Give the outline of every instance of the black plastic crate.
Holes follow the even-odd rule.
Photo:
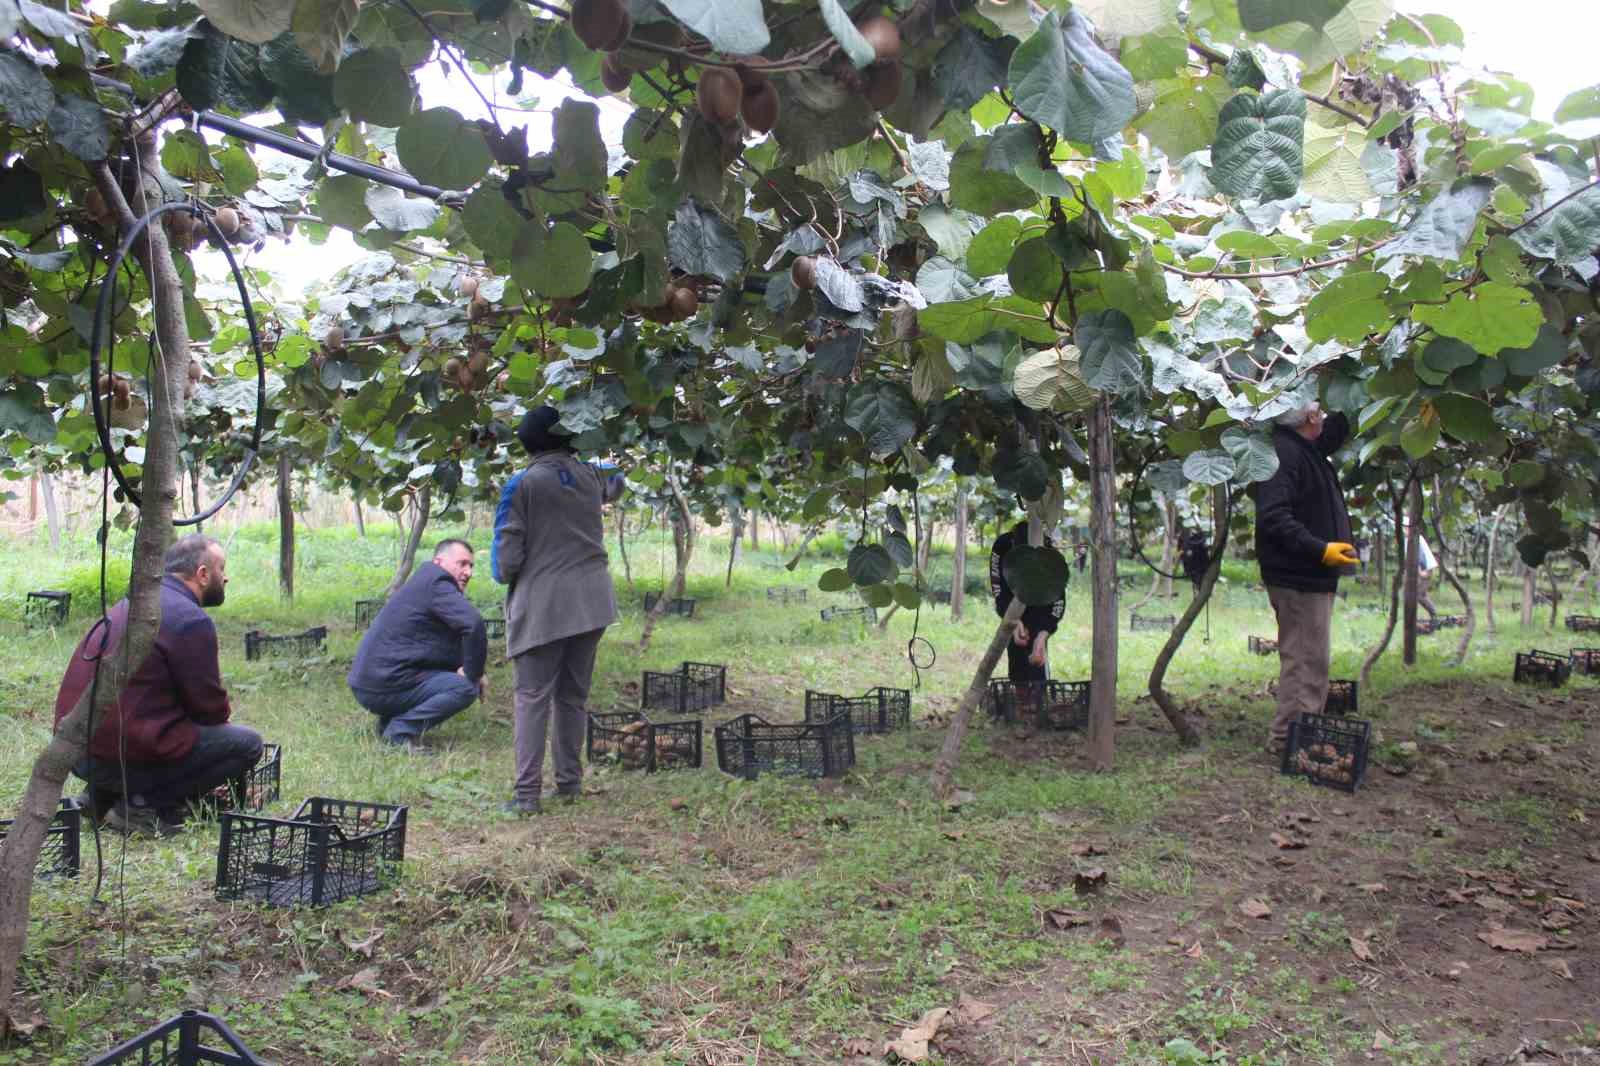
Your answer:
[[[700,768],[703,760],[703,722],[699,719],[657,722],[636,711],[589,715],[586,743],[588,761],[593,764],[610,761],[630,770],[640,769],[648,773],[667,770]]]
[[[503,617],[487,617],[483,619],[485,625],[486,637],[491,640],[503,640],[506,636],[507,620]]]
[[[211,795],[211,802],[217,805],[218,810],[231,810],[247,812],[260,812],[267,804],[278,802],[281,792],[282,748],[276,743],[265,743],[261,760],[251,769],[218,787]]]
[[[246,660],[253,661],[265,658],[305,658],[323,651],[327,634],[327,626],[317,626],[298,634],[279,636],[268,635],[259,630],[252,630],[245,634]]]
[[[1600,674],[1600,648],[1590,647],[1572,648],[1569,657],[1569,663],[1573,673],[1588,675]]]
[[[1543,684],[1552,687],[1560,687],[1569,679],[1572,669],[1570,658],[1536,649],[1526,653],[1516,653],[1513,680],[1520,683]]]
[[[1566,628],[1570,631],[1577,632],[1600,632],[1600,616],[1576,615],[1567,615],[1565,619]]]
[[[1553,594],[1547,591],[1535,590],[1532,601],[1534,605],[1549,605],[1554,602],[1554,598]]]
[[[384,605],[386,600],[379,598],[359,599],[354,601],[354,619],[357,626],[364,629],[370,626]]]
[[[1030,682],[1013,682],[1008,679],[991,679],[986,695],[986,704],[989,715],[998,721],[1040,729],[1078,731],[1087,729],[1089,716],[1090,682],[1049,680]]]
[[[681,715],[724,703],[726,699],[726,665],[686,661],[674,672],[643,671],[641,687],[641,710],[662,709]]]
[[[257,1058],[222,1020],[211,1014],[187,1009],[181,1014],[89,1061],[86,1066],[203,1066],[210,1063],[225,1066],[267,1066],[265,1060]]]
[[[80,866],[80,839],[82,812],[75,798],[63,797],[47,829],[35,867],[36,876],[41,878],[78,877]],[[8,837],[13,819],[0,820],[0,844]]]
[[[878,621],[876,609],[870,606],[850,607],[839,606],[823,608],[820,611],[821,620],[825,622],[839,620],[857,620],[864,624],[874,624]]]
[[[693,617],[695,610],[696,600],[692,598],[674,598],[669,601],[665,609],[665,614],[673,614],[686,618]],[[659,593],[648,592],[644,594],[643,606],[645,611],[652,611],[661,598]]]
[[[793,603],[806,603],[808,599],[808,590],[804,588],[799,588],[787,586],[779,586],[766,588],[766,597],[769,602],[776,602],[786,605]]]
[[[847,697],[836,694],[807,690],[805,696],[805,718],[807,722],[824,722],[843,714],[848,718],[852,731],[859,735],[879,735],[910,728],[911,690],[878,686],[857,697]]]
[[[1287,740],[1282,756],[1281,772],[1286,775],[1307,777],[1312,783],[1349,792],[1355,792],[1366,771],[1370,738],[1370,723],[1362,720],[1326,715],[1302,714],[1298,720],[1290,724]]]
[[[1328,692],[1323,711],[1327,715],[1351,715],[1359,712],[1359,701],[1358,696],[1359,682],[1355,680],[1330,680],[1328,684]]]
[[[1277,639],[1250,635],[1248,639],[1248,649],[1251,653],[1265,656],[1277,654],[1279,649],[1279,643]]]
[[[1436,625],[1438,629],[1455,628],[1463,628],[1466,624],[1466,617],[1455,615],[1442,615],[1438,616]]]
[[[744,714],[714,729],[719,769],[729,774],[752,781],[764,773],[815,778],[837,777],[853,767],[855,762],[854,733],[847,717],[841,714],[827,720],[795,724],[773,724],[754,714]]]
[[[397,881],[403,861],[408,807],[313,797],[306,800],[292,817],[286,819],[234,812],[222,814],[215,896],[220,900],[244,900],[280,906],[304,905],[317,907],[377,892]]]
[[[932,605],[949,605],[952,601],[952,591],[948,588],[936,588],[928,591],[925,598],[926,602]]]
[[[1130,630],[1135,632],[1142,631],[1169,631],[1176,625],[1176,617],[1171,615],[1163,616],[1142,616],[1131,612],[1130,617]]]
[[[67,591],[46,589],[28,592],[25,599],[24,610],[24,622],[30,626],[59,626],[66,623],[70,613],[71,593]]]

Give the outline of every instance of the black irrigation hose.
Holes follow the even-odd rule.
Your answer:
[[[244,459],[224,494],[207,510],[192,517],[172,520],[174,526],[196,525],[213,516],[227,504],[242,484],[258,455],[266,411],[266,387],[265,362],[258,325],[242,273],[225,236],[206,212],[190,203],[176,202],[158,206],[140,219],[123,238],[108,264],[108,271],[98,296],[89,350],[90,403],[106,464],[128,500],[137,506],[141,501],[140,494],[130,483],[117,460],[110,436],[109,416],[102,408],[96,395],[100,376],[100,351],[104,327],[115,291],[117,270],[137,239],[152,222],[168,212],[184,212],[202,220],[216,244],[224,253],[237,287],[249,331],[257,368],[257,411],[249,445],[245,450]],[[107,345],[108,355],[114,348],[114,337]]]
[[[1128,510],[1129,520],[1130,543],[1137,553],[1139,560],[1151,570],[1160,576],[1172,580],[1189,580],[1185,575],[1169,573],[1161,569],[1149,560],[1137,535],[1138,531],[1135,523],[1133,503],[1137,496],[1144,473],[1149,464],[1148,458],[1138,467],[1130,493]],[[1236,494],[1229,491],[1224,517],[1224,529],[1230,524]]]

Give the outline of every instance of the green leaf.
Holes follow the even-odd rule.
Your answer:
[[[679,204],[673,220],[667,229],[667,251],[670,262],[685,274],[710,277],[728,284],[741,276],[746,266],[745,250],[737,231],[717,213],[701,206],[692,198],[686,198]]]
[[[505,197],[502,183],[491,179],[480,184],[467,198],[462,207],[461,220],[468,237],[490,258],[505,259],[511,257],[513,245],[519,233],[529,225]]]
[[[902,582],[897,582],[891,589],[894,602],[905,610],[914,610],[922,603],[921,594],[915,586]]]
[[[1426,419],[1419,416],[1410,420],[1402,428],[1400,438],[1401,447],[1410,458],[1417,461],[1430,454],[1438,443],[1441,434],[1439,419]]]
[[[181,57],[190,35],[190,27],[186,25],[150,35],[129,51],[124,58],[125,65],[141,78],[156,79],[173,70]]]
[[[1094,392],[1083,379],[1076,348],[1069,346],[1064,349],[1048,348],[1031,354],[1018,363],[1013,374],[1013,390],[1018,400],[1031,409],[1038,410],[1052,409],[1060,413],[1072,413],[1086,408],[1094,401]]]
[[[514,244],[512,254],[512,276],[524,288],[546,298],[556,298],[576,296],[588,288],[593,270],[593,255],[587,240],[575,226],[564,222],[556,224],[546,235],[534,224],[524,225]]]
[[[849,570],[842,568],[832,568],[823,572],[818,579],[818,589],[825,592],[846,592],[854,586]]]
[[[1011,37],[989,38],[962,22],[935,57],[932,69],[933,84],[949,108],[955,111],[967,111],[997,87],[1005,83],[1008,66],[1016,43]]]
[[[1427,257],[1453,262],[1459,260],[1476,226],[1478,216],[1489,201],[1494,186],[1487,180],[1472,180],[1454,189],[1447,190],[1431,200],[1397,238],[1376,251],[1376,258],[1381,261],[1400,255]]]
[[[366,179],[353,175],[334,175],[323,180],[316,188],[318,215],[327,222],[358,233],[374,216],[366,205],[365,198],[370,186]]]
[[[365,206],[372,216],[384,228],[398,233],[426,229],[436,221],[441,211],[440,205],[431,200],[407,196],[398,189],[385,186],[370,185],[365,189],[364,200]]]
[[[599,108],[592,102],[568,98],[556,108],[553,121],[554,141],[553,154],[557,162],[556,184],[563,188],[579,188],[589,191],[603,190],[607,179],[607,151],[599,129]]]
[[[224,187],[233,196],[241,196],[256,185],[259,179],[259,173],[253,160],[245,149],[237,145],[228,145],[216,153],[215,162],[221,174]]]
[[[818,0],[818,5],[824,22],[845,55],[856,69],[863,69],[876,61],[877,56],[873,47],[858,30],[839,0]]]
[[[1234,479],[1244,483],[1253,483],[1267,480],[1275,474],[1279,465],[1277,454],[1270,432],[1251,432],[1236,426],[1223,431],[1221,443],[1235,464]]]
[[[1178,21],[1178,0],[1076,0],[1072,8],[1085,14],[1101,34],[1119,39],[1157,32],[1176,25]]]
[[[877,585],[893,581],[898,574],[898,568],[890,554],[883,546],[876,544],[858,544],[850,551],[847,561],[847,572],[855,585],[865,587]]]
[[[1038,453],[1028,449],[998,450],[991,461],[991,472],[997,488],[1020,495],[1024,500],[1036,500],[1042,497],[1056,477],[1055,473]]]
[[[396,136],[396,148],[401,164],[420,181],[449,190],[466,190],[483,178],[493,160],[482,131],[448,107],[431,108],[409,117],[400,127]]]
[[[1590,186],[1580,194],[1560,204],[1546,214],[1530,213],[1531,225],[1513,231],[1511,235],[1528,253],[1566,265],[1594,255],[1600,244],[1600,186]]]
[[[92,162],[105,159],[111,143],[111,134],[102,109],[96,101],[69,94],[58,99],[48,118],[48,125],[52,138],[59,144],[81,160]]]
[[[296,42],[320,73],[331,76],[338,68],[344,51],[345,42],[354,28],[360,12],[360,0],[295,0],[291,22],[292,29]]]
[[[1003,557],[1003,571],[1005,579],[1015,596],[1028,606],[1048,606],[1062,598],[1070,575],[1070,568],[1064,556],[1053,546],[1014,545]]]
[[[1394,14],[1393,0],[1350,0],[1320,28],[1299,22],[1292,22],[1259,32],[1255,35],[1281,54],[1291,54],[1298,57],[1303,71],[1318,71],[1340,58],[1356,51],[1366,42],[1374,38],[1390,21]]]
[[[1366,406],[1361,413],[1358,422],[1358,433],[1364,435],[1381,422],[1399,402],[1399,397],[1391,396],[1376,400]]]
[[[1237,469],[1235,461],[1227,452],[1219,449],[1207,449],[1189,454],[1185,459],[1183,465],[1183,476],[1193,483],[1210,486],[1221,485],[1232,479]]]
[[[729,54],[756,54],[765,50],[770,42],[770,34],[764,21],[761,0],[660,0],[661,5],[691,30],[707,39],[714,50]]]
[[[1224,72],[1228,85],[1235,89],[1248,89],[1259,92],[1264,88],[1267,78],[1259,60],[1251,49],[1236,48],[1227,60]]]
[[[1528,488],[1536,485],[1544,479],[1546,471],[1543,464],[1528,460],[1523,460],[1512,463],[1505,474],[1507,478],[1513,486],[1520,488]]]
[[[1150,109],[1139,116],[1134,125],[1173,161],[1210,146],[1217,130],[1220,113],[1227,92],[1222,79],[1212,76],[1199,78],[1181,76],[1156,83],[1155,99]]]
[[[982,216],[990,217],[1010,211],[1033,207],[1039,199],[1039,195],[1009,172],[991,169],[987,157],[993,139],[986,137],[975,137],[961,146],[951,161],[950,174],[952,206]]]
[[[5,111],[13,124],[21,126],[35,126],[46,121],[54,106],[55,94],[49,82],[37,66],[23,55],[12,51],[0,51],[0,110]]]
[[[1334,203],[1360,203],[1376,195],[1363,160],[1370,143],[1362,127],[1352,124],[1329,128],[1312,126],[1307,129],[1304,145],[1304,165],[1302,188],[1305,193],[1316,198]]]
[[[1285,89],[1260,96],[1244,93],[1235,96],[1221,109],[1213,152],[1211,179],[1218,190],[1231,197],[1270,200],[1292,197],[1298,190],[1303,168],[1303,139],[1306,103],[1300,92]]]
[[[1009,261],[1017,244],[1022,227],[1020,220],[1013,216],[1004,215],[988,223],[972,240],[966,255],[966,266],[975,277],[985,277],[1006,272]]]
[[[1460,440],[1468,442],[1481,442],[1489,439],[1496,431],[1496,425],[1491,408],[1482,400],[1456,393],[1442,393],[1431,400],[1439,415],[1444,431]]]
[[[1007,276],[1014,292],[1030,299],[1041,301],[1053,301],[1063,289],[1064,278],[1063,265],[1044,238],[1036,236],[1016,246],[1007,268]]]
[[[212,162],[207,144],[197,131],[186,128],[169,131],[165,136],[160,154],[161,164],[172,175],[187,180],[220,181],[222,176]]]
[[[1444,305],[1417,305],[1412,313],[1415,320],[1431,327],[1437,332],[1463,341],[1481,353],[1495,353],[1507,347],[1528,347],[1536,339],[1543,317],[1538,304],[1527,290],[1497,282],[1483,282],[1470,291],[1454,294]]]
[[[893,454],[915,437],[917,426],[917,407],[913,398],[903,385],[885,381],[869,381],[856,386],[851,392],[844,418],[845,423],[862,435],[871,454],[881,456]]]
[[[1055,343],[1056,332],[1045,318],[1042,308],[1020,297],[1009,297],[998,300],[988,294],[968,300],[932,305],[918,312],[918,321],[922,328],[933,335],[960,344],[969,344],[997,330],[1008,330],[1037,343]]]
[[[1286,23],[1297,22],[1320,28],[1341,11],[1349,0],[1238,0],[1239,19],[1244,29],[1252,33],[1258,33]]]
[[[1568,339],[1559,328],[1547,321],[1540,325],[1536,339],[1531,345],[1521,348],[1509,348],[1500,352],[1499,357],[1511,374],[1530,377],[1549,367],[1556,365],[1566,358],[1569,346]]]
[[[1600,83],[1574,92],[1565,97],[1554,113],[1555,120],[1559,123],[1574,122],[1583,119],[1600,118]]]
[[[287,123],[299,125],[322,125],[339,116],[341,112],[333,97],[333,78],[319,73],[311,59],[297,44],[292,34],[285,34],[261,46],[259,63],[261,75],[273,84],[275,95],[274,104]]]
[[[1097,44],[1087,21],[1073,10],[1063,16],[1053,10],[1044,18],[1037,31],[1014,51],[1009,68],[1008,81],[1018,112],[1069,139],[1096,147],[1120,135],[1137,113],[1132,76]]]
[[[263,44],[290,31],[295,5],[284,0],[196,0],[196,5],[212,24],[229,36],[248,43]]]
[[[336,102],[352,119],[386,127],[397,128],[403,125],[412,113],[416,92],[399,52],[388,48],[376,48],[357,52],[344,60],[334,78],[334,97]]]
[[[1120,394],[1138,392],[1143,382],[1143,368],[1133,323],[1121,310],[1108,309],[1084,314],[1080,317],[1073,338],[1079,350],[1083,379],[1091,387],[1099,391]]]
[[[49,205],[41,176],[20,159],[13,164],[0,164],[0,223],[6,223],[28,218],[46,211]]]
[[[16,432],[37,445],[46,445],[55,440],[57,428],[46,405],[44,393],[32,382],[24,382],[0,389],[0,431]]]
[[[883,542],[885,548],[898,566],[904,569],[911,569],[914,565],[915,559],[913,547],[904,532],[892,531],[885,535]]]
[[[1422,350],[1422,361],[1427,368],[1438,374],[1447,375],[1453,371],[1471,365],[1481,357],[1472,347],[1452,338],[1441,337],[1433,340]]]
[[[1349,344],[1360,344],[1367,335],[1384,327],[1390,322],[1390,313],[1382,298],[1390,283],[1386,276],[1372,271],[1360,271],[1340,276],[1332,281],[1307,303],[1305,313],[1307,333],[1314,342],[1321,343],[1334,339]]]
[[[184,99],[195,111],[220,107],[244,113],[261,111],[272,103],[274,86],[261,72],[259,46],[235,40],[204,20],[192,34],[179,60],[176,72],[176,86]]]

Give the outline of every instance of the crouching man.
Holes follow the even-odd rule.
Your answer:
[[[487,640],[484,619],[464,594],[473,574],[474,552],[469,544],[455,538],[438,543],[432,561],[421,565],[405,586],[384,605],[362,640],[347,680],[357,703],[378,717],[374,726],[383,742],[403,750],[416,752],[421,734],[454,716],[487,693]]]
[[[263,753],[262,737],[250,728],[230,723],[231,706],[220,677],[217,629],[204,608],[223,605],[226,582],[224,549],[216,540],[195,533],[178,540],[166,553],[161,591],[161,622],[154,648],[132,674],[114,708],[94,725],[87,756],[73,771],[92,785],[84,798],[92,816],[104,810],[109,827],[127,833],[169,836],[181,828],[185,808],[256,765]],[[127,627],[129,604],[124,598],[108,611],[109,625],[95,625],[77,646],[58,692],[55,717],[57,726],[92,685],[98,660],[103,685]]]

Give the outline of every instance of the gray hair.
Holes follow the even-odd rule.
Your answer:
[[[164,558],[164,573],[186,578],[194,576],[201,565],[206,563],[209,552],[214,548],[220,550],[220,543],[213,538],[196,533],[180,537],[167,551]]]
[[[459,546],[465,549],[469,555],[475,555],[475,548],[468,542],[459,538],[446,538],[437,543],[434,550],[434,558],[438,558],[453,546]]]
[[[1315,411],[1320,408],[1320,403],[1313,401],[1276,416],[1274,420],[1276,425],[1291,429],[1297,428],[1309,420]]]

